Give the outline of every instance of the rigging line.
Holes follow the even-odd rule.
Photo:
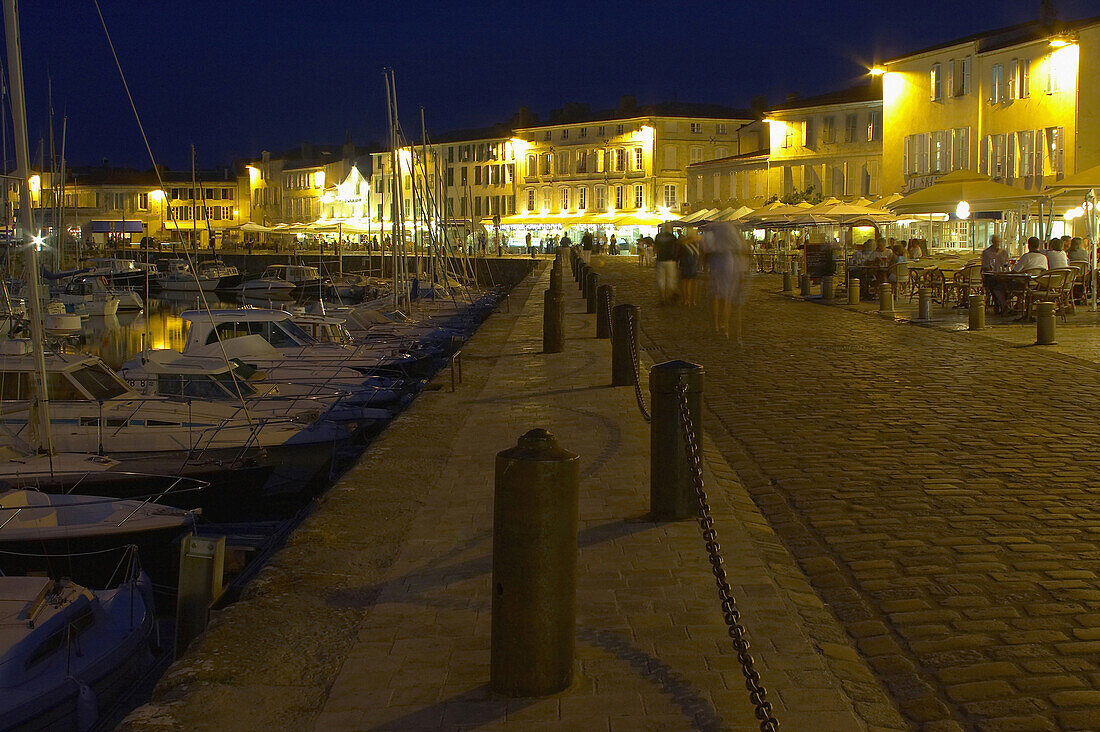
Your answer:
[[[169,219],[175,226],[178,237],[180,234],[179,222],[172,213],[172,208],[167,203],[168,199],[160,169],[157,164],[128,83],[99,4],[98,0],[93,0],[99,18],[133,113],[159,184],[160,190],[165,191],[165,207]],[[196,284],[205,311],[210,314],[214,332],[223,358],[232,373],[233,366],[230,362],[220,335],[214,323],[210,308],[193,266],[190,254],[184,246],[184,252]],[[234,375],[234,383],[243,406],[246,419],[250,427],[254,426],[253,419]]]

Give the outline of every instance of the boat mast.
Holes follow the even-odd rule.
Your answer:
[[[391,194],[391,267],[392,293],[392,306],[394,311],[399,310],[398,302],[399,278],[397,262],[397,242],[400,225],[399,220],[400,210],[401,184],[397,138],[394,119],[393,96],[390,80],[390,73],[388,69],[384,74],[387,96],[387,108],[391,150],[391,175],[392,179]]]
[[[53,452],[44,351],[43,315],[39,293],[39,277],[37,255],[38,237],[33,234],[32,207],[29,179],[29,154],[18,20],[16,0],[3,0],[6,47],[8,61],[16,161],[20,192],[20,220],[23,238],[26,245],[26,269],[35,362],[35,396],[39,426],[40,449],[52,456]]]
[[[63,116],[62,127],[59,171],[57,189],[57,214],[56,218],[58,255],[59,269],[64,269],[64,240],[65,230],[63,222],[64,212],[64,198],[66,167],[65,154],[67,126],[67,116]]]

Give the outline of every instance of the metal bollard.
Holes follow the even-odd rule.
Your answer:
[[[681,380],[688,385],[687,396],[689,411],[697,436],[701,435],[702,423],[701,400],[703,389],[704,370],[702,366],[681,360],[674,360],[653,366],[650,371],[651,418],[651,517],[658,520],[678,520],[694,516],[698,508],[697,499],[692,481],[691,467],[680,420],[680,401],[676,389]]]
[[[601,284],[597,289],[596,330],[596,335],[597,339],[606,339],[611,337],[611,326],[610,317],[611,309],[614,303],[614,286],[609,284]]]
[[[563,292],[563,269],[555,263],[555,266],[551,267],[549,282],[550,289],[559,292]]]
[[[851,278],[848,280],[847,301],[849,305],[857,305],[860,301],[860,290],[861,284],[859,278]]]
[[[562,290],[551,287],[544,292],[543,346],[543,353],[558,353],[564,351],[564,317],[565,311],[564,294]]]
[[[562,448],[551,433],[543,429],[533,429],[519,438],[517,446],[496,455],[493,533],[490,688],[495,692],[512,697],[546,696],[567,689],[573,681],[576,598],[576,573],[578,532],[579,456]]]
[[[879,287],[879,311],[883,313],[892,314],[894,310],[893,303],[893,291],[889,282],[882,282]]]
[[[595,272],[589,272],[586,282],[585,292],[585,297],[587,301],[586,312],[592,314],[597,313],[597,299],[596,292],[600,282],[600,275]]]
[[[181,540],[177,598],[175,657],[181,656],[191,642],[206,629],[210,605],[222,594],[225,556],[225,537],[212,538],[196,536],[189,533]]]
[[[800,278],[800,294],[804,297],[809,297],[811,293],[811,281],[808,274],[802,274]]]
[[[1041,301],[1036,304],[1036,318],[1037,334],[1036,345],[1055,345],[1056,306],[1055,302]]]
[[[637,353],[638,320],[639,310],[637,306],[630,304],[619,304],[612,309],[611,323],[612,355],[611,363],[612,377],[612,386],[625,386],[634,385],[635,373],[631,346],[632,342],[634,346],[633,352]]]
[[[919,320],[928,321],[932,319],[932,289],[925,287],[918,288],[918,300],[919,304],[918,315]]]
[[[587,264],[582,264],[578,280],[578,288],[583,295],[587,282],[587,278],[588,274],[591,270],[591,266]]]
[[[783,293],[789,293],[793,291],[792,276],[790,271],[784,271],[783,274]]]
[[[823,276],[821,280],[821,294],[823,302],[832,302],[834,298],[834,281],[832,276]]]
[[[969,306],[969,320],[968,329],[974,331],[983,329],[985,322],[985,314],[984,295],[978,294],[971,294],[968,296]]]

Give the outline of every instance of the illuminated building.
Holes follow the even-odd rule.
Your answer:
[[[932,185],[941,174],[960,169],[977,170],[1013,187],[1036,192],[1066,176],[1100,163],[1100,23],[1100,17],[1065,23],[1047,19],[974,35],[882,62],[884,128],[883,191],[911,192]]]
[[[335,197],[338,184],[345,182],[353,169],[364,170],[370,163],[366,150],[347,141],[343,145],[327,146],[305,143],[286,152],[274,154],[264,150],[258,160],[250,161],[246,166],[252,221],[267,226],[278,224],[310,223],[322,218],[324,211],[324,199]]]
[[[738,130],[753,119],[750,112],[721,106],[673,103],[638,107],[631,97],[625,97],[618,109],[591,114],[585,105],[570,105],[552,114],[548,123],[519,126],[515,129],[519,173],[517,213],[501,223],[515,232],[560,233],[565,230],[575,237],[583,232],[618,233],[620,239],[632,240],[644,233],[651,233],[656,223],[676,217],[686,202],[688,165],[729,155],[738,150]]]

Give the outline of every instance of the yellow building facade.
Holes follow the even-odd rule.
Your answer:
[[[247,185],[252,221],[268,227],[280,224],[310,224],[323,217],[325,200],[329,202],[340,192],[337,187],[347,179],[353,168],[370,163],[366,151],[347,141],[344,145],[328,146],[307,144],[280,154],[262,153],[260,158],[247,162],[245,179]]]
[[[1100,162],[1100,49],[1100,18],[1065,24],[1035,22],[970,37],[889,60],[881,65],[885,122],[883,145],[883,191],[907,193],[929,186],[942,174],[961,168],[980,171],[1003,183],[1032,192]]]

